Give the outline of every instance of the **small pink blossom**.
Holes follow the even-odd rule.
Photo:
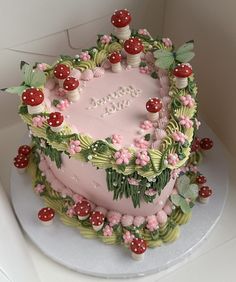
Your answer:
[[[196,173],[198,173],[198,167],[193,165],[190,165],[189,168],[190,171]]]
[[[147,149],[149,144],[150,143],[143,138],[136,138],[135,137],[134,142],[135,147],[142,149]]]
[[[138,34],[143,35],[150,36],[150,33],[146,30],[148,29],[139,29],[138,32]]]
[[[155,190],[151,188],[145,191],[145,195],[149,196],[153,196],[157,194],[157,190],[156,192]]]
[[[198,130],[201,124],[201,123],[196,117],[194,121],[195,121],[195,123],[197,130]]]
[[[69,207],[66,212],[66,215],[71,218],[76,214],[74,208],[75,207]]]
[[[69,105],[70,105],[68,100],[66,99],[62,99],[64,100],[60,100],[58,104],[57,103],[56,108],[60,110],[60,111],[64,111],[65,109],[69,107]]]
[[[116,161],[116,164],[120,165],[121,164],[126,164],[126,166],[129,162],[132,156],[132,154],[127,150],[129,149],[121,149],[115,153],[114,157]]]
[[[186,167],[181,167],[181,172],[185,173],[189,171],[190,170],[188,166],[184,166]]]
[[[142,180],[138,180],[134,178],[129,178],[127,179],[129,184],[135,186],[139,186],[139,182]]]
[[[183,105],[188,107],[191,108],[195,105],[195,100],[190,96],[192,95],[187,94],[189,95],[183,96],[181,96],[180,99]]]
[[[135,162],[136,164],[141,166],[145,166],[149,163],[150,159],[146,150],[143,150],[136,153],[136,158]]]
[[[107,237],[112,236],[113,232],[113,228],[111,226],[107,225],[106,225],[103,230],[103,235]]]
[[[124,243],[126,244],[130,244],[135,237],[130,231],[126,231],[123,235]]]
[[[89,51],[84,51],[86,52],[81,52],[81,54],[79,56],[82,61],[86,61],[90,60],[91,57],[90,56],[88,52]]]
[[[176,179],[179,175],[181,171],[181,169],[177,168],[179,169],[175,169],[171,171],[171,175],[172,179]]]
[[[113,211],[109,211],[107,214],[107,219],[109,223],[110,226],[114,226],[120,223],[121,218],[121,214],[119,212]]]
[[[132,215],[123,215],[121,219],[121,222],[122,226],[126,227],[132,225],[133,223],[133,219],[134,219]]]
[[[140,66],[139,68],[139,72],[143,74],[149,74],[150,72],[150,70],[148,66]]]
[[[162,41],[166,47],[172,47],[173,43],[172,45],[172,42],[170,38],[162,38]]]
[[[110,42],[112,39],[112,37],[108,35],[104,35],[100,37],[100,41],[102,44],[106,44],[110,43]]]
[[[191,128],[193,126],[193,122],[189,117],[185,116],[180,116],[179,120],[180,120],[179,124],[182,125],[187,128]]]
[[[146,220],[147,222],[146,228],[151,231],[154,231],[158,229],[159,227],[157,219],[155,215],[150,215],[152,216],[147,216]]]
[[[170,165],[175,166],[179,161],[178,155],[175,153],[170,153],[167,158],[168,165],[169,163]]]
[[[43,71],[47,69],[48,65],[45,63],[39,63],[38,65],[37,63],[37,68],[38,70]]]
[[[113,134],[112,137],[112,143],[114,144],[118,144],[118,145],[122,143],[123,137],[121,135],[117,134]]]
[[[139,227],[140,226],[145,222],[145,218],[142,216],[136,216],[134,219],[133,224],[134,226]]]
[[[62,88],[58,88],[57,93],[56,91],[56,95],[60,97],[64,97],[68,91]]]
[[[34,188],[34,189],[37,194],[39,194],[43,193],[45,189],[45,185],[41,184],[37,184]]]
[[[79,140],[71,140],[69,145],[69,149],[68,150],[70,154],[75,154],[80,152],[81,151],[80,142]]]
[[[175,131],[177,132],[173,132],[172,135],[173,140],[182,144],[182,146],[185,142],[187,138],[187,136],[181,132],[179,131]]]
[[[37,116],[32,118],[32,125],[36,127],[42,127],[44,122],[46,121],[46,118],[42,116],[38,116],[40,115]]]
[[[151,121],[147,120],[144,121],[140,123],[140,128],[141,128],[145,130],[149,130],[149,129],[153,128],[153,125]]]

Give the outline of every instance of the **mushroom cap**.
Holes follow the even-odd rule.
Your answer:
[[[29,160],[27,156],[20,154],[18,155],[14,158],[14,164],[16,168],[22,169],[27,167],[29,162]]]
[[[162,103],[160,99],[153,97],[155,98],[151,98],[147,101],[146,106],[146,110],[151,113],[155,113],[159,112],[162,108]]]
[[[48,120],[47,118],[47,123],[51,126],[55,127],[59,126],[63,123],[64,119],[64,116],[59,112],[54,112],[50,113]]]
[[[199,191],[199,196],[203,198],[207,198],[211,196],[213,191],[212,190],[210,187],[206,186],[202,186]]]
[[[63,79],[67,78],[70,74],[70,67],[68,65],[64,64],[57,64],[56,67],[55,67],[53,72],[55,77],[58,79]]]
[[[200,148],[200,141],[201,141],[199,137],[195,137],[192,143],[191,148],[191,152],[195,152],[199,150]]]
[[[197,176],[196,180],[197,184],[205,184],[207,181],[206,177],[204,175],[201,175]]]
[[[112,16],[111,19],[111,23],[116,27],[121,28],[126,26],[129,25],[129,24],[131,20],[131,16],[128,10],[127,9],[124,9],[120,10],[116,10]]]
[[[89,202],[85,200],[83,200],[77,203],[76,204],[74,209],[75,213],[79,216],[86,216],[90,214],[91,210],[91,206]]]
[[[176,77],[182,78],[186,78],[190,76],[192,73],[192,67],[188,64],[179,64],[174,68],[173,73]]]
[[[210,150],[213,146],[213,141],[209,138],[203,138],[202,140],[201,138],[200,145],[201,149],[204,150]]]
[[[132,37],[128,39],[127,39],[124,44],[124,48],[127,53],[133,55],[137,54],[143,51],[143,47],[144,48],[142,43],[141,39],[140,39],[136,37]]]
[[[147,248],[147,244],[146,241],[140,238],[134,238],[131,243],[130,247],[131,251],[135,253],[136,254],[141,254],[145,252]]]
[[[120,62],[122,57],[120,53],[118,52],[114,52],[110,54],[108,58],[111,64],[112,62],[112,64],[119,63]]]
[[[21,145],[18,149],[18,154],[21,155],[28,156],[29,155],[31,151],[31,147],[27,145]]]
[[[40,209],[38,213],[38,216],[39,220],[46,222],[52,220],[54,218],[55,214],[55,213],[54,209],[53,209],[49,207],[43,207],[45,208]]]
[[[104,214],[100,211],[93,211],[91,214],[89,219],[90,219],[91,224],[95,226],[99,226],[104,223],[105,218]]]
[[[71,77],[69,76],[64,80],[63,84],[63,88],[68,91],[70,91],[74,90],[79,86],[79,82],[78,79],[74,78],[76,77]]]
[[[38,88],[31,87],[23,91],[22,96],[22,102],[27,105],[34,106],[40,105],[44,100],[44,95],[42,91]]]

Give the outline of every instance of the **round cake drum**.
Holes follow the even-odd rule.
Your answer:
[[[190,254],[200,246],[201,242],[205,239],[216,224],[220,217],[223,210],[228,188],[228,178],[227,165],[224,154],[224,149],[215,135],[206,125],[202,125],[199,136],[207,136],[213,139],[215,144],[214,148],[204,159],[204,164],[200,167],[200,171],[204,173],[214,190],[214,195],[207,205],[197,203],[193,209],[192,218],[186,225],[181,226],[180,238],[173,243],[167,244],[155,249],[150,249],[147,253],[144,260],[139,262],[133,260],[130,255],[129,250],[119,246],[107,245],[95,239],[90,240],[82,237],[77,229],[65,226],[57,217],[53,225],[45,227],[41,225],[37,218],[37,211],[44,206],[43,201],[32,191],[30,175],[24,174],[19,174],[13,169],[11,180],[11,193],[14,209],[23,229],[40,250],[46,255],[57,262],[69,268],[88,275],[109,278],[124,278],[141,276],[159,272],[176,264],[187,258]]]

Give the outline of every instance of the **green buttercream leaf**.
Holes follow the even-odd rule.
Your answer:
[[[188,53],[181,54],[176,56],[176,59],[181,62],[184,63],[186,63],[190,61],[195,55],[195,53],[193,52],[186,52]]]
[[[29,65],[27,62],[23,61],[21,61],[20,64],[20,69],[21,71],[24,66],[25,65]]]
[[[196,54],[192,51],[194,46],[192,42],[187,42],[189,43],[186,43],[181,46],[180,46],[176,52],[176,60],[183,63],[189,62],[194,56]]]
[[[190,183],[190,179],[185,175],[180,176],[177,180],[177,188],[181,196],[182,194],[183,198],[186,192],[189,188]]]
[[[26,105],[23,105],[19,107],[18,113],[22,115],[28,114],[28,110]]]
[[[189,187],[189,189],[184,193],[184,197],[189,199],[193,201],[196,200],[197,196],[198,198],[198,185],[194,184],[190,184]]]
[[[41,87],[45,85],[46,81],[46,75],[42,71],[35,69],[33,69],[33,67],[29,65],[25,64],[22,69],[24,77],[24,81],[26,85],[34,87]]]
[[[191,209],[188,203],[185,199],[181,198],[180,203],[180,207],[183,212],[187,214],[188,213],[192,210]]]
[[[180,46],[176,52],[176,55],[180,55],[193,50],[194,46],[195,45],[191,42],[188,42]]]
[[[174,194],[172,196],[171,194],[171,199],[172,203],[176,206],[180,206],[181,200],[181,196]]]
[[[16,87],[14,87],[6,88],[5,91],[9,93],[21,95],[24,90],[28,88],[26,87],[28,86],[23,85]]]

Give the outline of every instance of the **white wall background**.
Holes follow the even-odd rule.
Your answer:
[[[110,23],[110,17],[113,10],[125,7],[131,10],[133,17],[132,28],[145,27],[153,34],[168,36],[178,45],[190,39],[195,39],[196,58],[193,63],[199,84],[199,92],[200,110],[206,121],[216,132],[232,154],[236,155],[236,132],[235,128],[236,114],[235,108],[236,100],[236,94],[234,90],[234,83],[236,79],[236,70],[234,64],[236,60],[236,19],[235,15],[236,7],[235,0],[216,1],[212,0],[180,0],[176,1],[166,0],[62,0],[24,0],[18,1],[10,0],[6,1],[0,0],[0,88],[16,85],[21,81],[19,67],[19,62],[23,60],[30,62],[40,61],[51,62],[60,54],[77,54],[81,48],[92,45],[96,38],[96,32],[109,32],[113,29]],[[17,110],[18,100],[15,95],[0,94],[0,129],[18,121]]]

